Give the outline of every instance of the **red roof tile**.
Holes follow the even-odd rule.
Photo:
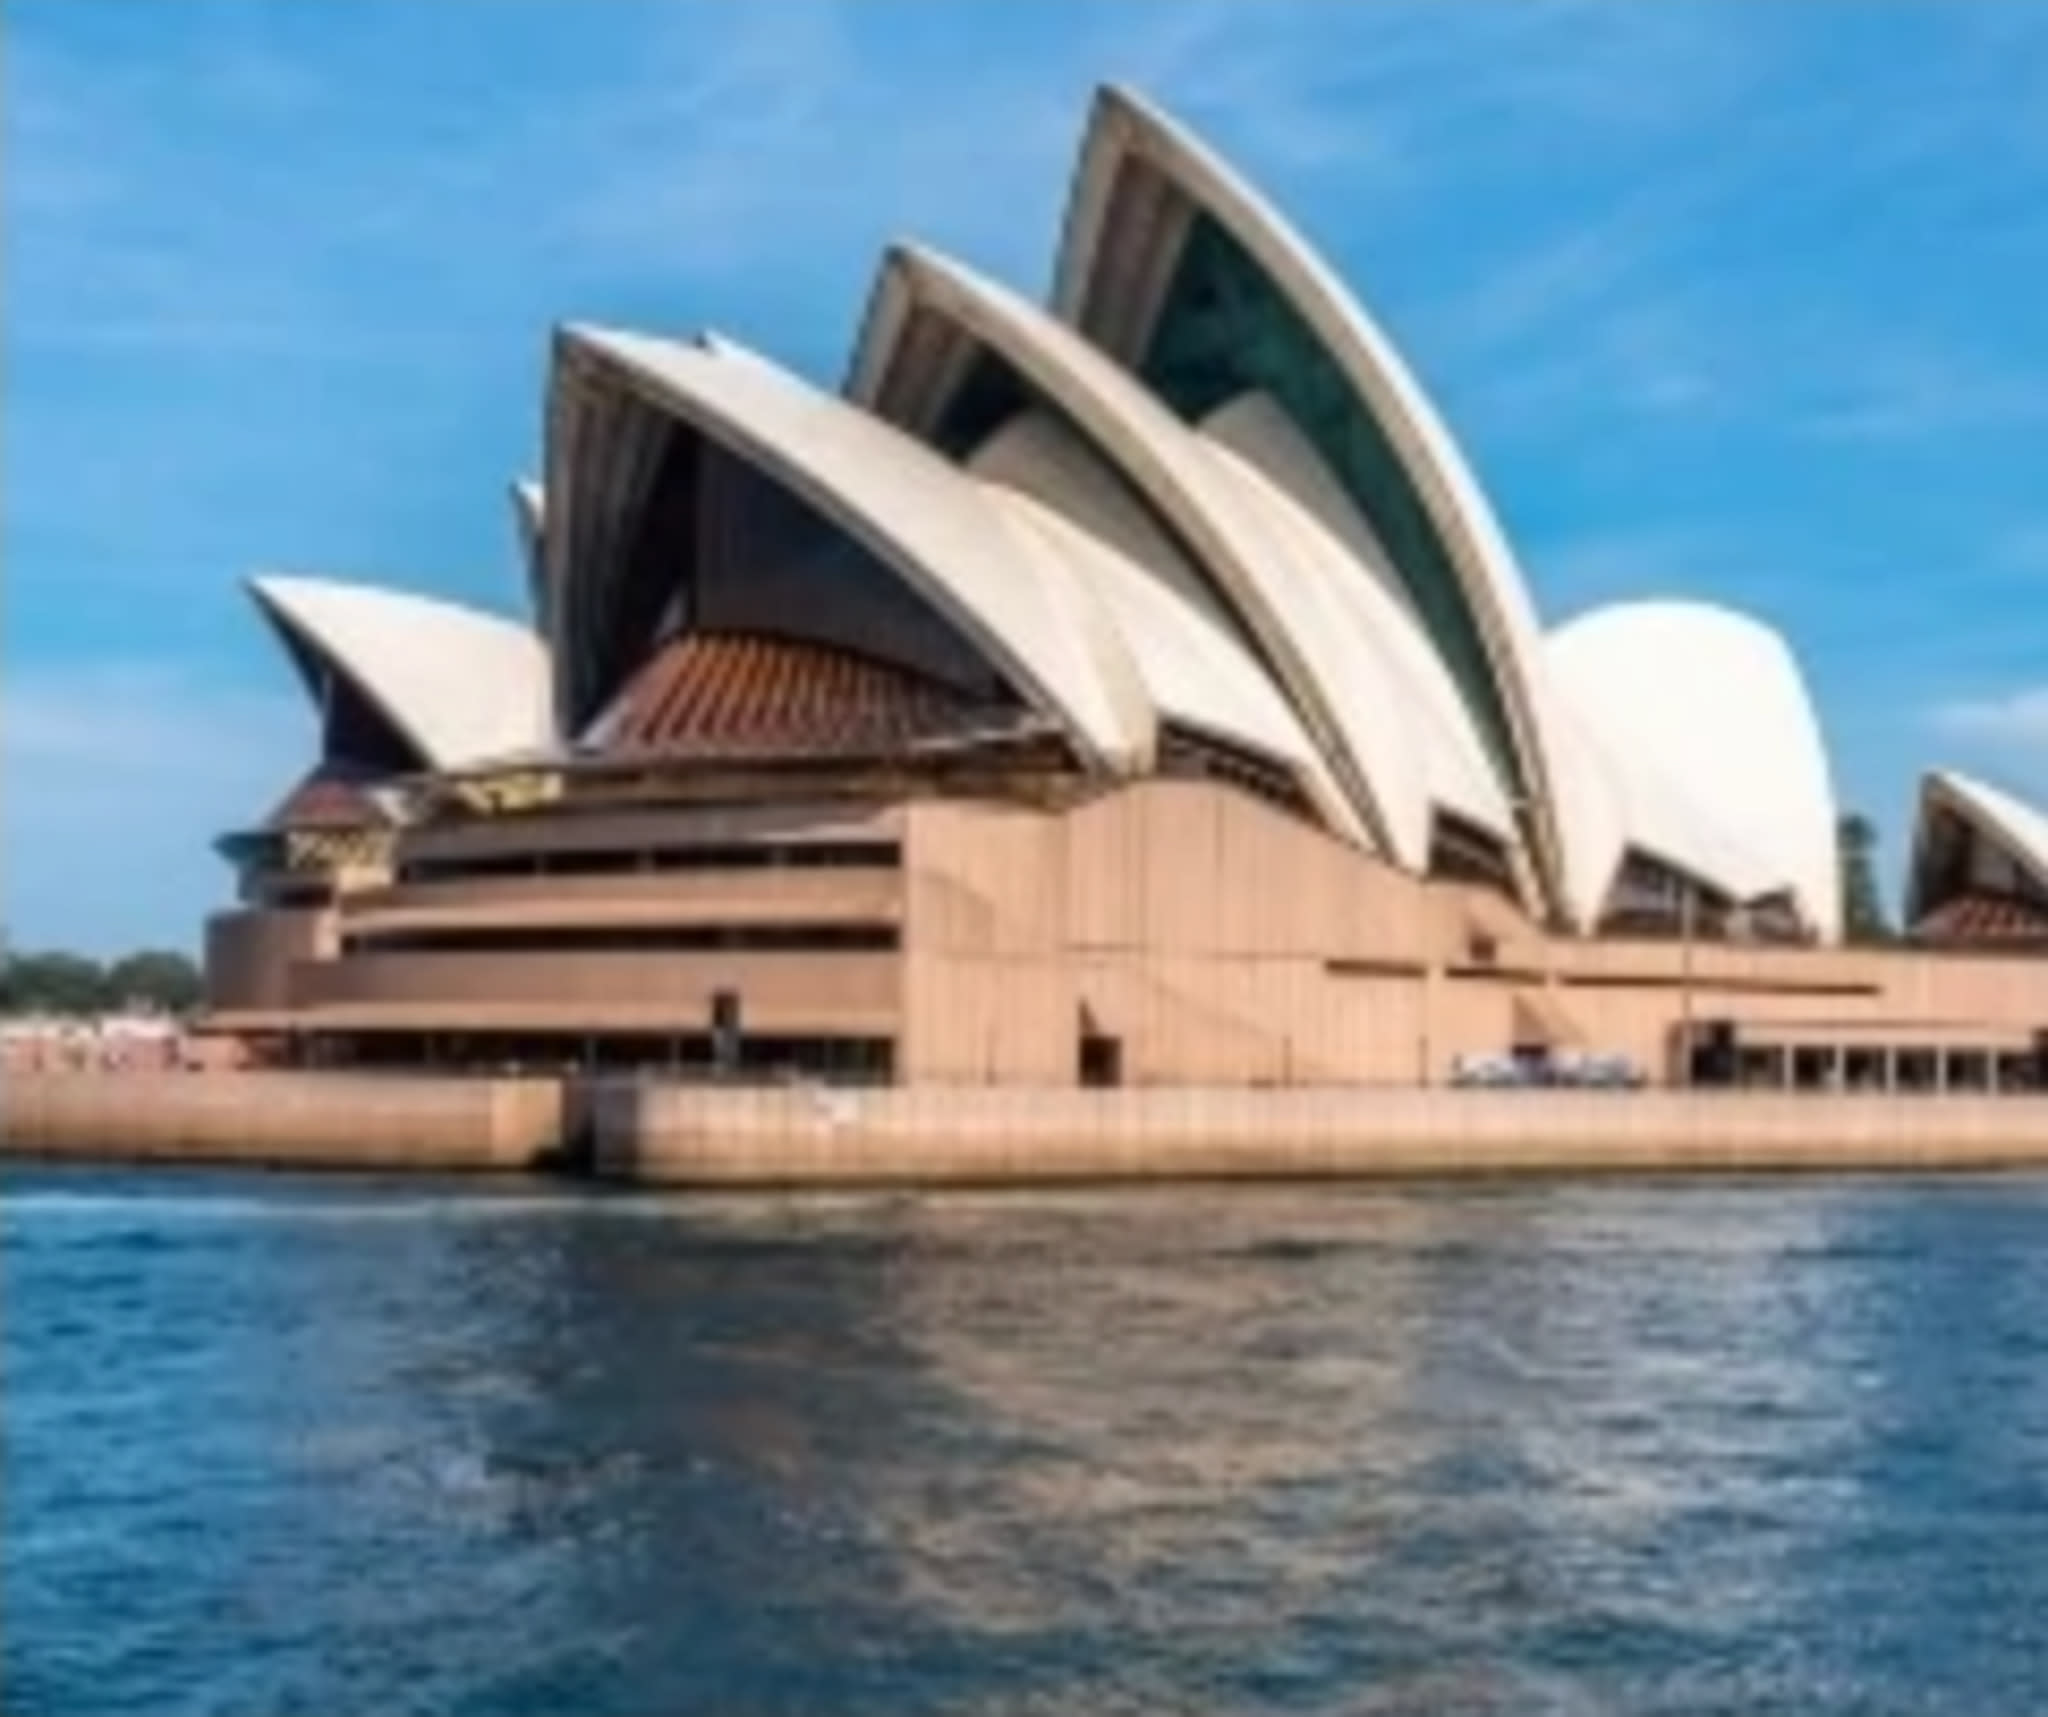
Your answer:
[[[369,792],[376,782],[338,770],[325,763],[315,768],[291,790],[267,816],[264,827],[271,829],[346,829],[385,826],[392,818]]]
[[[1964,944],[2048,944],[2048,906],[2008,896],[1966,893],[1943,902],[1920,919],[1912,932],[1917,940]]]
[[[989,703],[897,666],[837,648],[758,635],[687,633],[660,648],[624,691],[605,749],[615,755],[655,754],[665,757],[876,756],[1017,721],[1018,706]]]

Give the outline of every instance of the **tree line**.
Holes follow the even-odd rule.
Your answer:
[[[54,1014],[79,1016],[141,1008],[182,1015],[196,1009],[203,996],[203,979],[197,964],[187,955],[177,950],[141,949],[105,962],[66,950],[0,952],[0,1014]]]
[[[1884,892],[1878,879],[1877,856],[1879,837],[1875,824],[1865,815],[1851,811],[1839,816],[1836,826],[1837,855],[1841,878],[1844,939],[1851,943],[1882,943],[1894,940],[1896,933],[1884,902]]]

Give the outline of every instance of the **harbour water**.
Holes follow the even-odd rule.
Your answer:
[[[548,1186],[5,1168],[0,1195],[0,1708],[34,1714],[878,1712],[2015,1712],[2048,1710],[2048,1178],[1690,1181],[770,1199],[665,1198]]]

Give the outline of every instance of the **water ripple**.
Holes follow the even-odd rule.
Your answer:
[[[1987,1179],[698,1200],[410,1181],[0,1172],[1,1688],[22,1713],[635,1713],[692,1710],[1506,1713],[2048,1710],[2048,1181]]]

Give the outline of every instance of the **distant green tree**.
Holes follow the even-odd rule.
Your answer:
[[[64,950],[18,951],[0,947],[0,1013],[36,1013],[86,1015],[140,1005],[172,1013],[187,1013],[202,1001],[203,977],[192,959],[180,951],[159,949],[138,950],[106,965],[90,957]]]
[[[10,954],[0,969],[0,1011],[88,1014],[103,1010],[106,1004],[105,972],[97,961],[65,950]]]
[[[1851,942],[1866,943],[1890,941],[1894,934],[1876,875],[1877,832],[1874,823],[1860,813],[1850,812],[1839,816],[1836,829],[1845,939]]]
[[[105,974],[103,991],[110,1006],[140,1004],[170,1013],[185,1013],[198,1006],[203,992],[202,974],[190,956],[176,950],[146,949],[129,954],[113,964]]]

